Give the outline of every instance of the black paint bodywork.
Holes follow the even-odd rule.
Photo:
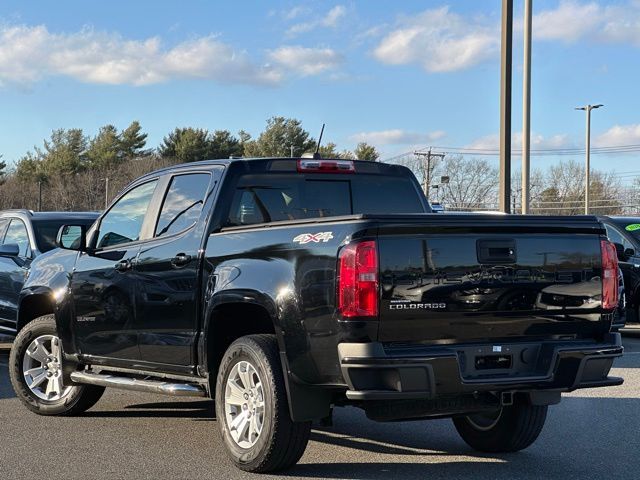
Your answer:
[[[216,374],[214,345],[218,334],[231,328],[220,309],[251,305],[267,315],[279,343],[294,420],[325,417],[331,404],[395,399],[401,401],[486,392],[547,390],[557,392],[590,386],[618,384],[622,380],[607,378],[612,359],[622,353],[619,338],[609,334],[611,315],[601,309],[600,248],[603,229],[594,217],[554,217],[432,214],[412,174],[403,167],[357,161],[353,175],[409,176],[425,213],[399,214],[358,214],[229,227],[225,225],[234,191],[241,176],[295,171],[296,162],[288,159],[203,161],[154,172],[134,182],[122,192],[155,178],[159,183],[145,224],[158,215],[162,197],[172,176],[192,172],[211,172],[212,179],[200,218],[191,228],[166,238],[156,239],[146,225],[140,240],[112,248],[82,252],[60,250],[33,264],[33,272],[21,294],[21,306],[50,301],[67,357],[79,363],[203,379]],[[338,253],[344,244],[362,240],[376,240],[380,265],[380,311],[378,317],[341,319],[336,307]],[[529,360],[514,364],[510,370],[473,372],[475,356],[497,346]],[[294,242],[301,235],[331,232],[327,241]],[[332,182],[336,173],[299,173]],[[184,252],[191,260],[185,265],[175,266],[171,259]],[[99,227],[99,220],[88,234],[88,246]],[[123,260],[131,266],[125,272],[117,269]],[[605,361],[592,366],[592,358]]]

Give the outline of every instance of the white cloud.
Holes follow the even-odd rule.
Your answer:
[[[155,37],[139,40],[127,39],[117,33],[101,32],[86,28],[74,33],[52,33],[44,26],[0,26],[0,86],[7,84],[26,85],[49,76],[65,76],[89,83],[120,85],[145,85],[181,79],[201,79],[224,83],[259,85],[278,85],[294,75],[315,75],[334,68],[341,63],[342,57],[333,50],[325,48],[282,47],[267,53],[264,63],[255,62],[246,51],[235,49],[215,36],[206,36],[185,41],[169,47],[164,46],[160,38]]]
[[[303,76],[317,75],[326,71],[335,69],[342,63],[343,59],[341,55],[329,48],[308,48],[300,46],[283,46],[268,53],[269,59],[276,65],[284,68],[285,70],[295,72]]]
[[[557,8],[543,11],[534,15],[533,20],[533,31],[536,38],[543,39],[558,39],[570,41],[575,41],[594,29],[600,22],[601,8],[598,4],[593,2],[582,4],[578,2],[570,1],[564,1],[559,4]]]
[[[605,147],[627,145],[635,145],[640,144],[640,124],[631,124],[627,125],[615,125],[602,134],[596,136],[593,141],[593,147]]]
[[[533,22],[533,34],[537,39],[550,40],[560,40],[568,42],[573,42],[583,39],[604,43],[627,43],[640,47],[640,1],[630,1],[623,4],[608,4],[594,1],[584,2],[573,0],[563,0],[556,8],[544,10],[534,15]]]
[[[406,16],[400,18],[393,29],[385,35],[372,52],[380,62],[391,65],[419,64],[428,72],[447,72],[465,69],[498,57],[500,45],[500,26],[497,20],[482,15],[464,16],[451,11],[448,6],[431,9],[410,17]],[[613,4],[593,1],[563,0],[555,7],[534,13],[533,34],[537,40],[555,40],[570,42],[587,40],[592,42],[626,44],[640,47],[640,1],[636,0]],[[522,29],[521,21],[516,19],[516,29]],[[380,28],[370,30],[379,34]]]
[[[435,9],[427,10],[415,16],[402,18],[398,23],[397,28],[386,35],[374,50],[374,56],[380,61],[387,64],[396,65],[415,63],[420,64],[427,72],[445,72],[464,69],[473,66],[497,55],[500,40],[498,24],[490,22],[483,17],[468,19],[450,11],[448,6]]]
[[[438,131],[423,133],[410,132],[399,129],[390,129],[390,130],[363,132],[356,133],[349,138],[355,142],[364,142],[376,145],[396,145],[419,144],[423,145],[432,141],[440,139],[446,136],[445,132],[440,130]]]
[[[530,144],[531,149],[543,150],[550,149],[570,148],[575,147],[568,134],[558,134],[547,137],[540,134],[531,133]],[[486,135],[475,140],[465,147],[469,149],[486,150],[490,150],[495,151],[499,150],[499,134]],[[512,133],[512,149],[517,150],[522,149],[522,132]]]
[[[346,15],[346,9],[343,5],[338,5],[333,7],[321,21],[322,26],[329,27],[336,27],[340,19]]]
[[[309,7],[303,6],[296,6],[286,11],[283,11],[283,18],[288,21],[294,20],[294,19],[306,14],[310,13]]]
[[[287,35],[292,36],[308,32],[320,27],[329,28],[336,28],[343,17],[346,17],[347,9],[342,5],[337,5],[329,10],[322,18],[305,22],[298,23],[291,26],[287,31]]]

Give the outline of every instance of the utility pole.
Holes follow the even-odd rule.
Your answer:
[[[415,151],[414,154],[417,157],[422,157],[423,161],[422,166],[424,174],[423,179],[423,190],[428,201],[429,199],[429,194],[431,175],[431,159],[438,159],[442,160],[445,156],[445,153],[432,153],[431,146],[427,152],[423,152]],[[426,167],[424,166],[426,161]]]
[[[39,194],[38,201],[38,211],[42,211],[42,180],[39,180],[38,183],[38,190]]]
[[[502,0],[501,43],[501,74],[500,97],[500,171],[499,204],[500,211],[510,214],[511,172],[511,107],[512,85],[512,44],[513,22],[513,0]]]
[[[522,205],[521,214],[529,214],[530,190],[530,114],[531,96],[530,92],[531,86],[531,68],[532,4],[533,0],[524,0],[524,51],[523,74],[523,110],[522,145]]]
[[[293,143],[290,147],[290,158],[293,158],[294,156],[294,147]]]
[[[591,114],[591,110],[599,108],[603,106],[603,104],[589,105],[574,108],[577,110],[584,110],[586,113],[586,128],[585,151],[585,202],[584,211],[585,215],[589,215],[590,205],[589,207],[590,200],[589,195],[590,197],[590,134]]]
[[[109,178],[107,177],[105,177],[105,206],[104,204],[105,209],[107,208],[109,201]]]

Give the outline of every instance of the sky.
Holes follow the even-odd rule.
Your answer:
[[[58,128],[81,128],[92,136],[105,123],[123,129],[133,120],[140,121],[152,148],[170,131],[181,126],[261,133],[269,116],[297,117],[315,137],[326,122],[325,140],[336,143],[339,149],[354,147],[360,140],[374,144],[386,158],[429,146],[452,153],[463,148],[497,149],[499,125],[500,0],[432,1],[280,1],[260,2],[111,0],[107,2],[1,0],[0,5],[0,153],[5,161],[14,162]],[[590,103],[604,103],[592,116],[592,147],[640,145],[640,0],[535,0],[534,5],[532,75],[532,150],[576,149],[584,147],[585,115],[573,107]],[[522,0],[514,0],[513,144],[518,149],[522,119]],[[640,152],[592,155],[593,168],[615,172],[624,179],[640,172]],[[562,158],[583,159],[579,152],[572,156],[533,156],[532,167],[544,168]],[[520,157],[514,156],[514,170]]]

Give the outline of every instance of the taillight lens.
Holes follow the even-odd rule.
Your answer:
[[[339,255],[338,282],[338,307],[342,317],[370,317],[378,315],[378,255],[375,241],[363,241],[349,244],[343,247]]]
[[[614,245],[610,242],[606,240],[601,240],[602,267],[602,305],[603,309],[613,309],[617,307],[618,301],[618,264],[617,253]]]

